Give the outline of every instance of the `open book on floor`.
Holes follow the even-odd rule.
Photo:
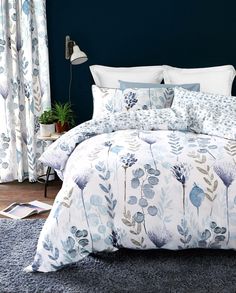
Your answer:
[[[48,204],[36,200],[26,203],[20,203],[16,202],[11,204],[11,205],[1,211],[0,210],[0,214],[14,219],[21,219],[27,217],[28,217],[34,214],[38,214],[46,212],[51,210],[52,206]]]

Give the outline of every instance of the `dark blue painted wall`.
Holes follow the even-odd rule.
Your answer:
[[[72,101],[79,122],[90,119],[92,114],[92,102],[91,89],[92,79],[88,66],[92,64],[99,64],[113,66],[130,66],[167,64],[180,67],[201,67],[228,64],[236,65],[236,1],[186,0],[172,0],[120,1],[58,0],[47,0],[47,13],[52,97],[53,100],[67,101],[68,97],[69,69],[69,61],[64,59],[64,38],[68,33],[88,55],[89,61],[81,65],[73,66]],[[236,88],[234,84],[234,94],[236,94]]]

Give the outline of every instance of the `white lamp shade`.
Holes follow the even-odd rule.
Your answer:
[[[74,45],[73,48],[73,52],[70,58],[70,61],[72,65],[76,65],[81,64],[87,61],[88,59],[87,55],[82,51],[80,49],[78,45]]]

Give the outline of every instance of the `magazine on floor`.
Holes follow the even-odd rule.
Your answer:
[[[0,210],[0,214],[14,219],[22,219],[30,216],[35,214],[39,214],[50,211],[52,207],[51,205],[36,200],[27,203],[23,203],[15,202],[1,211]]]

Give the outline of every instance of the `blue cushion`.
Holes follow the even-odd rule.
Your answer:
[[[199,83],[189,84],[166,84],[148,83],[130,82],[123,81],[119,80],[121,90],[124,90],[128,88],[168,88],[181,87],[188,90],[193,91],[199,92],[200,90],[200,85]]]

